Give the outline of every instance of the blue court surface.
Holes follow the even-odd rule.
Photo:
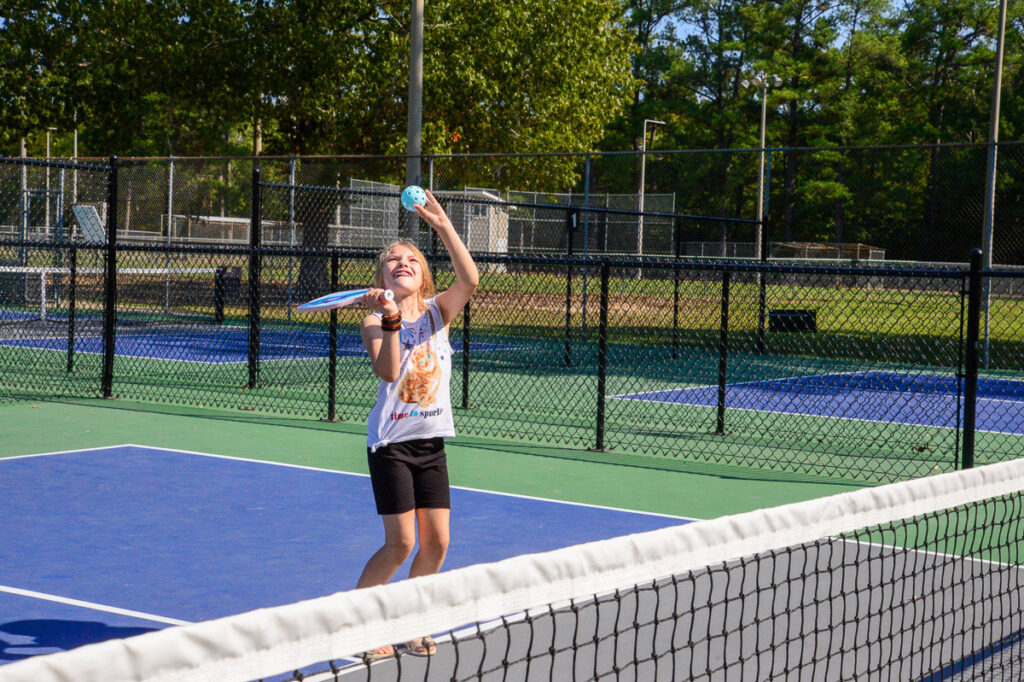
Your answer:
[[[119,331],[115,339],[115,354],[121,356],[165,360],[175,360],[219,364],[248,362],[248,327],[229,326],[188,327],[177,332],[154,328],[150,330]],[[302,329],[263,329],[260,334],[260,359],[264,361],[303,358],[329,358],[329,336],[327,332]],[[67,351],[69,342],[66,336],[49,335],[41,338],[20,338],[0,340],[0,346]],[[337,356],[354,356],[366,354],[360,335],[338,333]],[[91,334],[75,337],[74,348],[76,353],[102,354],[103,350],[103,336]],[[472,352],[484,352],[513,349],[521,346],[480,343],[471,343]],[[454,340],[450,344],[456,353],[462,350],[462,343]]]
[[[330,594],[353,588],[364,564],[384,539],[368,476],[165,449],[126,445],[108,448],[0,459],[0,497],[4,522],[0,526],[0,664],[108,639]],[[452,488],[452,543],[444,570],[689,522],[680,518],[458,488]],[[407,576],[408,562],[395,577]]]
[[[958,400],[962,402],[962,381],[959,399],[956,376],[868,371],[864,372],[812,375],[732,384],[726,385],[725,408],[778,413],[947,428],[955,428],[962,417],[962,404],[958,410]],[[1024,381],[978,378],[977,430],[1024,436]],[[718,386],[695,387],[619,395],[614,398],[714,407],[718,400]]]

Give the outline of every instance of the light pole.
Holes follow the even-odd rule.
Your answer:
[[[982,244],[983,269],[990,270],[992,266],[993,234],[995,202],[995,187],[997,164],[997,152],[999,133],[1000,99],[1004,49],[1007,0],[1002,0],[1000,5],[995,75],[990,113],[989,147],[988,151]],[[986,278],[984,286],[984,337],[983,360],[984,366],[988,368],[990,360],[990,322],[991,280]]]
[[[647,138],[647,128],[650,123],[652,127],[651,132],[651,141],[650,146],[653,146],[654,139],[656,132],[656,127],[667,125],[662,121],[649,119],[645,119],[643,125],[643,135],[641,147],[641,166],[638,211],[639,209],[637,240],[637,249],[638,257],[642,258],[643,252],[642,248],[644,221],[645,185],[645,172],[647,151],[648,147]],[[642,274],[642,269],[637,271]]]
[[[749,80],[744,79],[741,83],[742,88],[753,88],[760,91],[761,103],[758,184],[758,191],[756,209],[755,258],[762,260],[763,222],[764,194],[764,177],[766,150],[765,146],[767,99],[767,93],[770,87],[779,88],[784,83],[779,75],[759,73]]]
[[[419,184],[422,144],[423,49],[424,31],[424,0],[410,0],[410,36],[409,81],[407,112],[407,136],[405,185]],[[405,218],[404,230],[409,237],[415,237],[419,224],[418,217],[415,213],[407,212]]]

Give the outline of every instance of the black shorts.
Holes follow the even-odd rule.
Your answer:
[[[439,438],[417,439],[380,446],[374,453],[367,449],[367,456],[372,486],[378,514],[397,514],[420,508],[441,508],[450,509],[450,496],[444,439]]]

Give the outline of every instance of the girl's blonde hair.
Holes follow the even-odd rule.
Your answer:
[[[436,292],[431,273],[425,257],[413,241],[406,239],[398,239],[387,246],[378,256],[374,277],[376,288],[384,288],[384,266],[393,248],[400,245],[410,250],[421,267],[422,277],[422,284],[420,289],[417,293],[418,305],[421,309],[425,307],[425,300],[434,296]]]

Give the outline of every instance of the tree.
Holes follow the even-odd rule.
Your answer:
[[[758,114],[752,120],[743,113],[760,109],[741,88],[741,82],[751,68],[754,44],[753,26],[747,15],[748,3],[743,1],[703,0],[692,4],[681,15],[689,30],[682,43],[686,57],[669,75],[668,82],[687,94],[677,100],[685,117],[677,128],[685,132],[691,145],[701,148],[733,150],[741,140],[743,146],[753,147],[758,144]],[[739,159],[731,150],[710,157],[699,175],[693,176],[688,184],[697,188],[703,205],[712,207],[711,214],[721,216],[741,216],[745,208],[743,199],[745,182],[749,181],[753,164],[737,165],[737,161],[754,160],[754,155],[742,155]],[[719,223],[716,238],[724,244],[728,238],[728,223]]]
[[[620,112],[630,92],[629,58],[632,51],[614,0],[524,0],[515,4],[493,0],[440,0],[427,4],[424,73],[425,151],[524,152],[586,150],[601,137],[605,124]],[[274,122],[277,131],[268,138],[268,150],[300,154],[398,152],[405,146],[408,39],[407,3],[312,3],[305,0],[288,0],[257,8],[248,20],[260,30],[251,31],[258,53],[269,57],[256,68],[265,75],[248,93],[260,106],[256,119]],[[501,185],[512,182],[521,187],[574,182],[575,167],[563,160],[559,163],[509,162],[462,179]],[[316,249],[326,244],[329,208],[310,205],[302,217],[304,246]],[[319,290],[326,275],[323,263],[308,262],[303,267],[299,285]],[[311,165],[307,182],[329,186],[343,180],[325,164]]]
[[[875,179],[870,169],[864,178],[863,157],[855,152],[830,147],[889,142],[895,120],[891,113],[899,108],[904,61],[901,54],[888,0],[843,0],[834,6],[836,25],[841,38],[826,49],[820,79],[815,89],[820,110],[806,133],[807,144],[824,147],[810,156],[814,167],[806,173],[799,192],[805,208],[803,223],[813,226],[813,233],[804,235],[816,241],[828,241],[831,237],[838,243],[868,239],[863,229],[870,224],[885,224],[884,219],[866,217],[873,204],[864,194],[855,202],[851,182],[863,189]]]
[[[72,37],[70,20],[80,9],[80,4],[71,0],[11,0],[0,15],[0,145],[14,155],[20,139],[51,126],[60,126],[73,115],[68,106],[67,92],[80,70],[77,57],[78,46]]]

